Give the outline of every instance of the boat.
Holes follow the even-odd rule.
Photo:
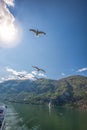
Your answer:
[[[7,106],[0,106],[0,130],[4,130],[5,125],[5,121],[6,113]]]

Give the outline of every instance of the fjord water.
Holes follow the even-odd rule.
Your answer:
[[[73,109],[58,107],[49,108],[48,106],[34,105],[23,104],[19,104],[15,103],[17,104],[13,104],[13,106],[16,112],[17,112],[19,117],[20,117],[19,120],[21,119],[22,121],[23,122],[19,123],[20,127],[25,125],[27,127],[23,129],[23,128],[20,130],[28,130],[26,129],[31,130],[87,130],[87,113],[86,111],[82,111]]]
[[[7,112],[6,111],[6,115],[5,119],[6,117],[5,122],[4,130],[28,130],[28,129],[25,124],[24,124],[22,119],[19,115],[15,110],[13,106],[12,105],[8,105]]]

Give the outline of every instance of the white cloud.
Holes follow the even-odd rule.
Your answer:
[[[1,76],[0,74],[0,82],[6,81],[9,80],[17,80],[15,79],[24,80],[28,79],[31,80],[35,80],[39,78],[42,78],[43,76],[43,78],[47,76],[43,73],[35,71],[30,72],[30,73],[24,70],[20,71],[18,71],[14,69],[9,67],[5,67],[4,69],[3,67],[4,74]]]
[[[19,35],[21,35],[21,31],[19,32],[20,29],[19,28],[17,24],[16,25],[16,20],[12,13],[10,11],[8,7],[9,6],[15,7],[14,6],[14,0],[0,0],[0,46],[5,47],[12,47],[16,45],[19,40],[21,36]]]
[[[14,75],[18,75],[18,72],[10,68],[6,67],[6,71],[12,73]]]
[[[24,77],[24,79],[29,79],[34,80],[35,78],[33,77],[35,76],[30,73],[27,73]]]
[[[16,76],[13,78],[19,79],[17,78],[22,79],[33,79],[34,77],[32,73],[27,73],[29,72],[22,70],[24,71],[17,71],[11,68],[6,67],[6,71],[12,76],[9,77],[14,76]]]
[[[7,77],[1,77],[0,79],[0,83],[4,82],[5,81],[12,80],[16,79],[15,76],[10,75]]]
[[[14,6],[14,0],[4,0],[5,3],[9,6]]]
[[[11,68],[6,67],[6,71],[12,74],[17,76],[20,75],[27,75],[29,73],[25,71],[17,71]]]
[[[31,73],[36,76],[37,75],[37,71],[32,71]]]
[[[65,76],[65,73],[61,73],[62,76]]]
[[[25,79],[29,79],[33,80],[37,78],[45,77],[47,76],[43,73],[35,71],[30,72],[32,73],[27,73],[29,72],[22,70],[24,71],[17,71],[11,68],[6,67],[6,71],[11,75],[16,77],[14,78]],[[10,75],[10,77],[11,77],[11,76]]]
[[[10,75],[4,79],[6,80],[4,81],[11,80],[15,80],[17,78],[15,76],[11,75]]]
[[[43,73],[39,73],[38,76],[43,77],[48,77]]]
[[[0,82],[1,84],[4,80],[5,82],[5,78],[3,77],[0,78]]]
[[[32,75],[37,76],[37,78],[43,77],[47,77],[46,74],[42,73],[44,72],[32,71],[31,74],[34,74]]]
[[[76,71],[79,72],[87,71],[87,68],[81,68]]]

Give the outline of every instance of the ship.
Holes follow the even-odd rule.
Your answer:
[[[6,118],[6,112],[7,106],[0,106],[0,130],[4,130]]]

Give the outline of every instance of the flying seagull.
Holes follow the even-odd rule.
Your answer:
[[[41,34],[46,35],[46,33],[42,31],[39,31],[34,29],[30,29],[30,31],[35,33],[36,37],[37,36]]]
[[[16,75],[20,78],[25,78],[25,75],[21,74]]]
[[[41,71],[45,73],[46,73],[46,71],[42,69],[37,67],[38,66],[31,66],[34,68],[39,72]]]

